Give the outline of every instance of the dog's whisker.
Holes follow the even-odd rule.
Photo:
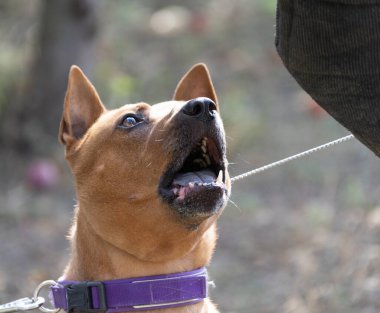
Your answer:
[[[153,163],[151,161],[150,163],[145,166],[148,167]]]
[[[228,199],[228,203],[229,202],[241,212],[242,212],[242,210],[235,202],[230,199]]]
[[[160,142],[164,140],[165,139],[157,139],[154,141],[159,142]]]

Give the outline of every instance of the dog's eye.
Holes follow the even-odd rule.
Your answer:
[[[126,128],[130,128],[142,122],[143,120],[143,119],[133,114],[126,114],[128,115],[124,116],[119,125],[120,126]]]
[[[127,117],[123,120],[123,121],[122,125],[126,127],[131,127],[135,125],[136,123],[137,125],[137,120],[133,117],[129,116]]]

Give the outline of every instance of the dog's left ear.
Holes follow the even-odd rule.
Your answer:
[[[68,84],[64,104],[64,109],[60,126],[59,135],[59,141],[65,145],[67,149],[80,140],[90,127],[99,117],[106,110],[101,101],[95,88],[83,73],[80,68],[74,65],[70,70]]]
[[[174,93],[173,100],[181,101],[185,101],[193,99],[199,97],[207,97],[214,101],[217,106],[217,110],[219,110],[218,101],[210,75],[209,71],[206,65],[202,63],[200,63],[193,66],[182,78],[178,84]]]

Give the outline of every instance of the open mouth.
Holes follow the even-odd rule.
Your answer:
[[[215,213],[224,203],[227,190],[225,183],[226,177],[225,155],[224,146],[220,140],[208,137],[202,137],[190,151],[186,152],[182,162],[177,160],[168,170],[163,176],[160,185],[160,193],[164,199],[175,206],[180,213],[188,215],[195,215],[200,213],[207,214]]]

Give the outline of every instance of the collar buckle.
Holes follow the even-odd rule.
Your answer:
[[[102,282],[94,282],[88,281],[86,282],[69,284],[65,286],[67,294],[67,312],[87,312],[91,313],[95,312],[106,311],[107,308],[106,303],[105,290],[104,286]]]

